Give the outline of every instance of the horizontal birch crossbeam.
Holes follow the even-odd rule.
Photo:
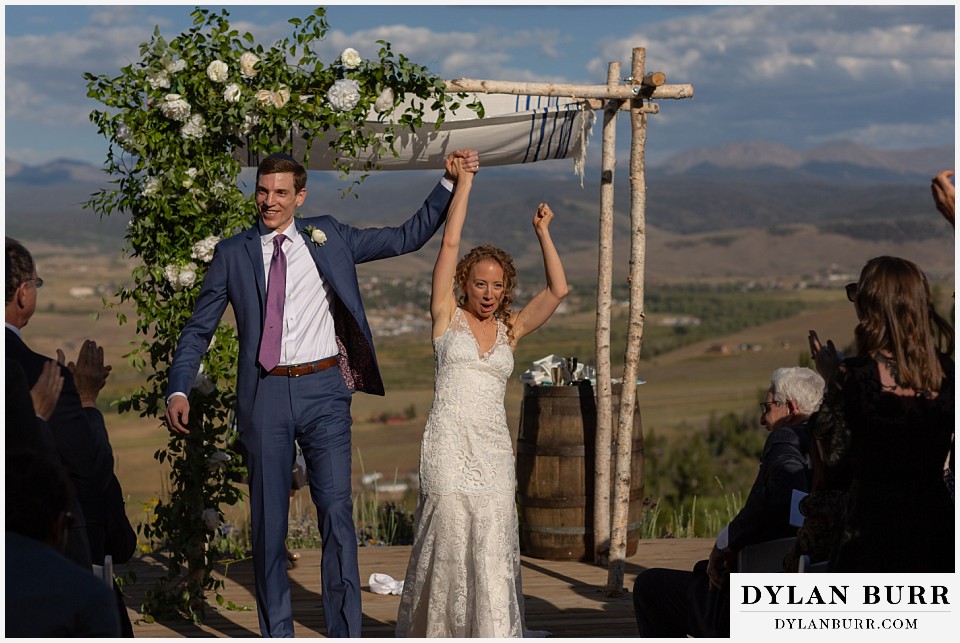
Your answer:
[[[589,99],[611,99],[628,100],[636,98],[659,99],[684,99],[693,97],[693,86],[688,84],[649,86],[643,83],[634,85],[585,85],[535,82],[521,82],[471,79],[462,78],[446,81],[448,91],[463,92],[566,97]]]

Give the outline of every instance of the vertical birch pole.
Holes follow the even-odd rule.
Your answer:
[[[610,99],[606,102],[604,110],[600,199],[596,334],[597,395],[593,528],[593,563],[599,565],[606,565],[610,544],[610,508],[612,421],[610,345],[613,247],[614,185],[616,158],[616,129],[619,109],[623,101]],[[608,66],[607,85],[612,86],[619,84],[620,62],[611,62]]]
[[[630,163],[631,203],[630,307],[622,389],[620,397],[619,421],[617,434],[610,558],[606,590],[607,596],[619,596],[623,591],[623,586],[629,513],[633,416],[636,402],[636,387],[643,330],[644,312],[645,207],[646,190],[644,170],[644,151],[646,136],[646,115],[642,110],[642,98],[631,100],[631,158]],[[634,84],[639,84],[644,75],[645,48],[633,48],[632,75]],[[641,464],[641,480],[644,471]]]

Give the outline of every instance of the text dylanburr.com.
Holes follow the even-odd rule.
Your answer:
[[[855,574],[823,573],[805,574],[731,574],[730,595],[731,639],[745,639],[768,635],[818,641],[831,640],[875,640],[879,637],[889,640],[951,640],[960,629],[960,584],[956,574]]]

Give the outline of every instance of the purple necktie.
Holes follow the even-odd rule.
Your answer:
[[[266,313],[258,360],[261,365],[268,371],[276,367],[280,362],[287,264],[286,257],[282,249],[282,243],[288,239],[284,234],[277,234],[274,239],[274,248],[269,271],[267,294]]]

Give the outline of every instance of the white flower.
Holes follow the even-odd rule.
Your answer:
[[[203,117],[199,114],[194,114],[189,117],[189,119],[181,128],[181,135],[186,139],[199,139],[203,137],[206,131],[206,127],[203,123]]]
[[[181,59],[175,60],[168,60],[165,64],[165,70],[171,74],[176,73],[183,70],[186,66],[186,62]]]
[[[225,88],[223,94],[224,100],[228,102],[238,102],[241,97],[241,89],[239,85],[235,83],[230,83]]]
[[[136,142],[131,129],[126,123],[121,122],[121,123],[117,128],[115,136],[117,140],[124,149],[130,152],[135,151]]]
[[[327,238],[323,231],[313,226],[305,226],[304,231],[317,247],[322,246],[326,242]]]
[[[195,243],[192,248],[191,253],[191,258],[197,259],[203,262],[210,262],[213,257],[215,248],[220,239],[218,236],[209,236],[204,239]]]
[[[254,66],[259,62],[259,58],[253,53],[248,51],[241,55],[240,60],[241,73],[244,77],[251,78],[255,77],[257,75],[257,71]]]
[[[194,180],[197,176],[198,172],[197,168],[191,167],[185,171],[186,178],[181,182],[182,187],[189,190],[193,186]]]
[[[244,117],[244,123],[243,128],[240,132],[241,136],[246,136],[259,124],[260,120],[259,115],[254,112],[248,112]]]
[[[159,177],[151,176],[145,181],[141,192],[142,196],[147,197],[156,195],[160,190],[161,181]]]
[[[182,122],[187,120],[190,116],[191,108],[190,104],[182,98],[180,94],[166,94],[164,101],[160,105],[161,112],[168,118]]]
[[[332,107],[338,111],[348,111],[354,108],[360,100],[359,88],[359,84],[356,80],[350,79],[341,79],[336,81],[332,87],[328,90],[327,97]]]
[[[181,287],[192,287],[196,281],[197,276],[196,274],[197,266],[194,262],[190,262],[179,269],[178,281]]]
[[[394,93],[392,89],[388,87],[383,90],[378,97],[374,105],[374,110],[379,113],[387,111],[393,107],[394,99]]]
[[[357,67],[362,63],[362,59],[359,54],[358,51],[352,48],[345,48],[340,55],[340,61],[346,69],[353,69]]]
[[[215,195],[221,196],[227,194],[229,189],[228,185],[222,181],[218,180],[211,185],[211,192]]]
[[[227,64],[220,60],[214,60],[207,66],[206,71],[207,76],[213,81],[218,83],[222,83],[226,82],[229,72],[229,68]]]
[[[260,89],[255,94],[255,100],[262,105],[269,105],[273,103],[273,92],[265,89]]]
[[[281,86],[279,90],[273,93],[273,100],[274,104],[277,108],[281,108],[289,101],[290,97],[290,93],[289,89],[285,86]]]
[[[255,97],[260,104],[265,106],[272,105],[277,108],[281,108],[290,100],[290,92],[284,85],[276,92],[269,90],[263,89],[256,92]]]
[[[202,515],[202,519],[208,530],[213,531],[220,527],[220,518],[218,510],[214,508],[208,508],[203,510]]]
[[[175,290],[179,290],[181,287],[179,279],[180,271],[176,265],[168,264],[164,269],[164,278],[173,286]]]
[[[213,473],[226,467],[228,463],[231,459],[230,455],[223,451],[217,451],[212,454],[206,460],[207,467],[209,472]]]
[[[165,89],[170,87],[170,78],[169,74],[166,70],[162,70],[153,75],[147,74],[147,81],[150,85],[152,89]]]
[[[213,349],[214,346],[216,342],[216,335],[213,335],[210,342],[208,346],[207,352],[208,352]],[[202,363],[201,366],[202,368]]]

